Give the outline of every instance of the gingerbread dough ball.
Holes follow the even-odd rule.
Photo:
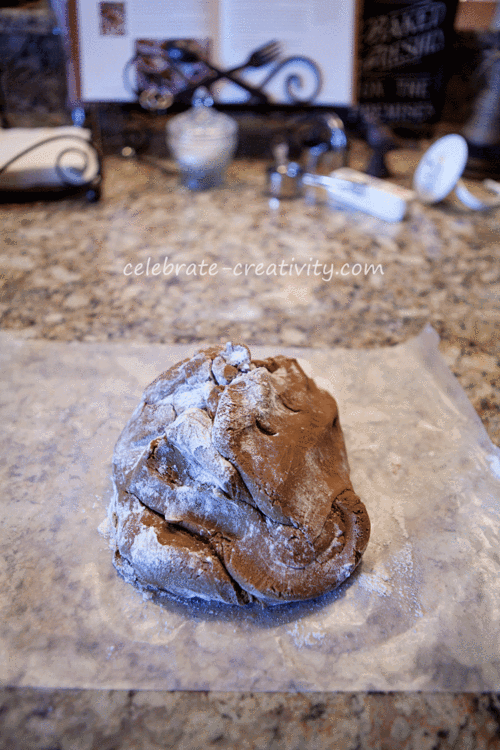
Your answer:
[[[296,360],[280,356],[253,362],[246,346],[229,344],[202,350],[159,376],[147,389],[119,439],[115,449],[113,467],[115,491],[110,510],[116,567],[125,579],[145,590],[162,591],[176,598],[194,598],[240,605],[255,601],[271,604],[311,599],[335,588],[353,572],[367,546],[371,525],[364,505],[353,491],[336,401],[329,393],[319,388],[303,371]]]

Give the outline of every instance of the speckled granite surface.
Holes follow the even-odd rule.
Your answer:
[[[244,695],[199,693],[39,691],[24,690],[2,690],[0,707],[4,708],[1,748],[7,750],[150,750],[161,748],[244,750],[328,750],[339,748],[345,750],[493,750],[499,747],[498,729],[500,702],[496,696],[444,695],[437,697],[418,694],[326,694],[286,695],[276,694]]]
[[[273,211],[264,192],[264,164],[248,162],[234,163],[225,190],[195,195],[178,190],[175,177],[144,164],[112,158],[107,161],[103,202],[94,206],[75,201],[1,207],[1,326],[19,336],[70,341],[129,341],[190,343],[238,338],[258,345],[323,347],[370,347],[406,341],[430,321],[441,337],[441,351],[478,412],[493,442],[500,444],[500,210],[474,215],[451,199],[436,207],[413,206],[403,224],[388,226],[368,217],[331,211],[327,206],[290,202]],[[266,694],[143,693],[6,689],[2,693],[1,748],[79,748],[236,747],[282,748],[489,748],[500,747],[500,707],[496,696],[339,694],[282,695]],[[390,154],[391,166],[405,185],[421,154],[409,151]],[[165,258],[171,263],[187,264],[177,273],[163,274]],[[364,274],[364,264],[383,267],[383,272]],[[366,155],[359,148],[352,158],[361,165]],[[301,274],[285,265],[293,262],[304,268]],[[237,263],[255,264],[247,273]]]
[[[418,333],[428,321],[442,337],[441,350],[470,397],[496,444],[500,442],[499,380],[500,326],[500,209],[474,214],[451,197],[439,206],[427,207],[413,203],[404,222],[392,225],[364,215],[330,210],[318,190],[318,205],[309,206],[303,201],[282,202],[276,211],[269,207],[262,162],[234,162],[225,189],[196,194],[177,188],[177,177],[146,164],[115,158],[107,159],[103,201],[96,205],[67,201],[0,207],[2,227],[0,325],[24,336],[61,340],[103,341],[109,340],[186,343],[234,338],[261,345],[370,347],[398,343]],[[421,153],[408,150],[391,154],[391,166],[400,183],[408,185]],[[366,157],[361,146],[354,150],[352,164],[362,166]]]

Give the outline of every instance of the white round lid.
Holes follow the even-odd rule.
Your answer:
[[[450,134],[439,139],[427,150],[420,161],[414,174],[413,185],[415,191],[422,202],[429,203],[436,203],[444,199],[455,187],[465,168],[468,156],[468,149],[466,140],[459,134]]]

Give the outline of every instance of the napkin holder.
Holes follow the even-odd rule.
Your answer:
[[[83,196],[90,202],[99,200],[101,192],[102,174],[102,162],[99,152],[91,140],[90,130],[73,126],[50,128],[0,128],[0,203],[40,199],[44,200],[56,197]]]

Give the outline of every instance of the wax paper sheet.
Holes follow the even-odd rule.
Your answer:
[[[3,376],[0,387],[2,500],[0,594],[1,678],[5,684],[86,688],[303,691],[314,690],[429,690],[479,691],[500,689],[500,451],[493,446],[467,398],[438,353],[436,332],[428,328],[417,338],[396,347],[373,350],[280,350],[301,359],[308,371],[333,392],[338,401],[356,491],[365,502],[372,521],[372,536],[360,567],[338,590],[311,602],[262,609],[158,604],[145,598],[115,573],[106,539],[98,533],[111,494],[110,467],[114,443],[145,388],[157,374],[199,347],[156,345],[59,343],[16,339],[3,332],[0,341]],[[255,347],[253,355],[261,358],[277,351]]]

